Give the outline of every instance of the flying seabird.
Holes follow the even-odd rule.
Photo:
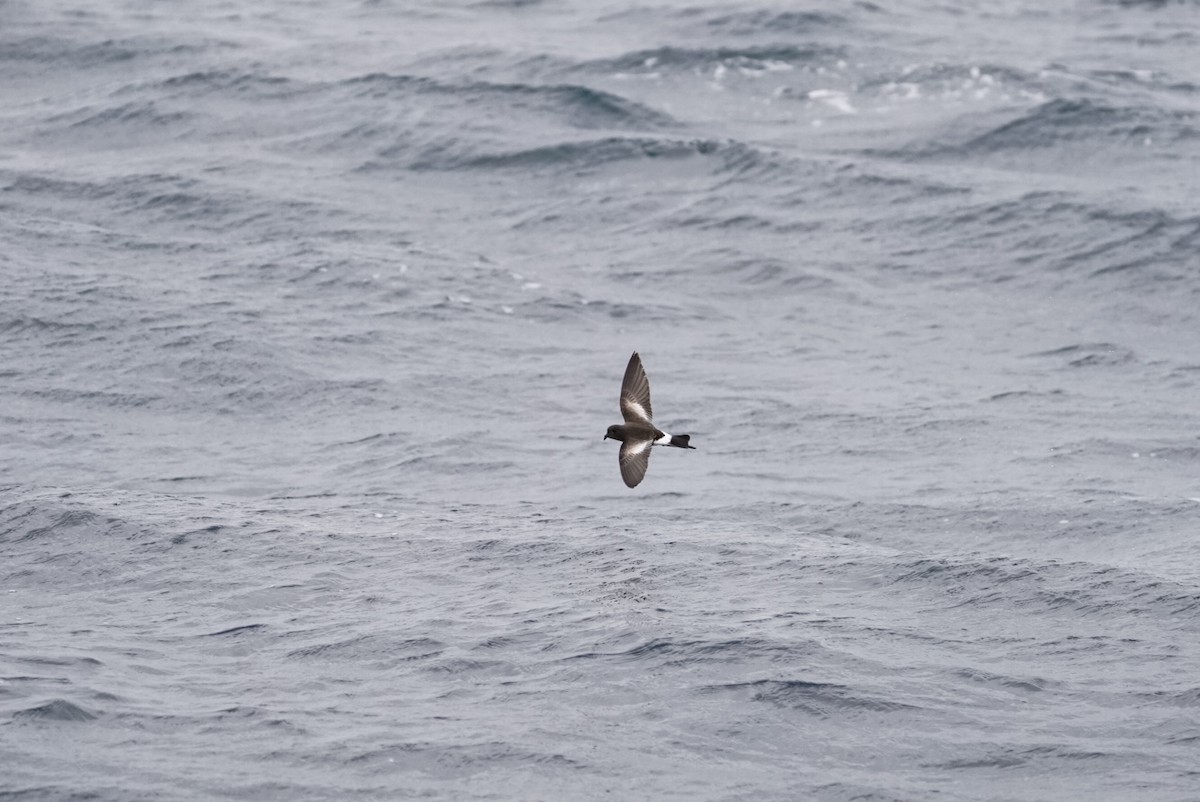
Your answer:
[[[638,353],[634,352],[629,361],[621,387],[620,407],[625,423],[610,425],[604,439],[612,438],[622,442],[619,454],[619,462],[622,478],[628,487],[633,488],[641,482],[647,470],[651,446],[669,446],[694,449],[689,443],[690,435],[671,435],[658,429],[652,422],[652,412],[649,383]]]

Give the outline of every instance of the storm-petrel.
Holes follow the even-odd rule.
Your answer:
[[[620,407],[625,423],[610,425],[604,439],[612,438],[623,442],[619,454],[619,462],[622,478],[628,487],[633,488],[641,482],[647,470],[651,446],[670,446],[695,449],[689,443],[690,435],[671,435],[660,430],[653,425],[649,383],[638,353],[634,352],[629,361],[621,388]]]

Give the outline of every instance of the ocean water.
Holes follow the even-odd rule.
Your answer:
[[[1200,800],[1200,6],[1193,2],[781,2],[777,0],[292,1],[8,0],[0,3],[0,798],[15,800]],[[625,489],[610,440],[623,366],[635,349],[647,364],[659,426],[691,437],[698,450],[656,449],[644,483]]]

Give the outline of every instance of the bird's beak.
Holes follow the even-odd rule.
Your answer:
[[[606,433],[604,437],[601,439],[608,439],[609,437],[610,436]]]

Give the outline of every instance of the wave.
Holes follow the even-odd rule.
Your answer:
[[[551,168],[590,169],[617,162],[648,159],[678,159],[713,154],[719,146],[715,142],[648,138],[606,137],[601,139],[559,143],[496,154],[452,156],[447,154],[448,158],[439,158],[442,154],[426,154],[425,158],[413,164],[412,169],[420,170],[439,169],[517,169],[523,171]]]
[[[1005,124],[961,144],[960,149],[967,153],[987,153],[1007,150],[1051,147],[1066,142],[1127,141],[1143,142],[1146,138],[1166,137],[1170,140],[1200,138],[1196,123],[1198,116],[1195,112],[1146,106],[1118,106],[1081,97],[1077,99],[1056,99],[1040,105]]]
[[[732,36],[793,36],[815,32],[826,36],[832,30],[846,27],[850,23],[846,14],[824,11],[785,11],[761,9],[729,11],[727,6],[686,6],[680,7],[636,5],[626,9],[613,11],[601,17],[601,21],[633,24],[646,29],[682,28],[690,33],[690,38]],[[866,2],[853,4],[856,10],[879,11],[878,7]]]
[[[614,92],[571,83],[536,84],[441,80],[423,76],[371,73],[320,87],[320,105],[339,110],[336,119],[314,112],[311,123],[297,128],[298,134],[282,133],[272,141],[272,148],[295,152],[360,155],[359,173],[398,168],[422,171],[535,166],[589,158],[580,149],[604,149],[595,157],[603,161],[619,158],[620,141],[626,137],[647,140],[640,147],[647,151],[664,149],[652,143],[664,132],[681,127],[670,114]],[[600,146],[577,142],[581,132],[611,132],[622,136],[602,137]]]
[[[1128,145],[1142,147],[1200,142],[1200,114],[1187,110],[1145,105],[1119,105],[1097,99],[1083,98],[1058,98],[1041,103],[999,124],[982,131],[968,131],[924,144],[918,143],[895,155],[913,159],[934,159],[950,157],[975,158],[1034,151],[1057,151],[1069,146]]]
[[[161,40],[148,37],[137,37],[82,44],[73,39],[51,36],[35,36],[2,41],[0,48],[0,62],[27,62],[42,65],[57,65],[70,70],[90,69],[113,64],[123,64],[150,57],[196,55],[210,51],[214,48],[237,48],[235,44],[216,40],[185,44],[172,40]]]
[[[407,143],[380,151],[379,158],[359,168],[365,171],[377,170],[400,162],[407,169],[418,171],[496,171],[516,170],[524,174],[544,171],[577,173],[630,162],[703,163],[706,171],[715,174],[745,170],[762,157],[755,149],[732,141],[638,136],[608,136],[594,139],[561,141],[540,145],[497,151],[482,143],[443,139],[439,144],[422,147]]]
[[[827,34],[829,30],[844,27],[848,21],[844,14],[816,11],[780,11],[754,10],[729,13],[723,13],[704,19],[703,25],[715,34],[746,36],[759,34],[780,35],[795,35],[816,32]]]
[[[81,201],[96,201],[88,205],[95,217],[86,222],[96,225],[111,224],[106,215],[126,218],[136,224],[135,231],[144,232],[155,224],[184,224],[187,228],[215,230],[225,232],[235,228],[259,224],[267,206],[278,209],[278,203],[258,196],[250,191],[224,187],[215,182],[180,175],[160,173],[138,173],[121,175],[105,180],[74,180],[59,178],[54,174],[18,173],[5,188],[9,192],[24,195],[24,201],[52,204],[56,209],[82,205]],[[103,209],[106,214],[96,214],[96,208]]]
[[[910,220],[926,249],[980,247],[1003,251],[1009,258],[998,263],[979,262],[980,277],[993,281],[1007,281],[1019,275],[1035,281],[1051,271],[1105,288],[1115,282],[1124,288],[1148,292],[1200,293],[1200,278],[1193,269],[1194,255],[1200,243],[1200,215],[1174,213],[1162,208],[1137,206],[1135,201],[1126,206],[1107,200],[1085,200],[1069,192],[1033,191],[1008,199],[978,203],[959,202],[950,207],[934,209]]]
[[[84,722],[98,719],[98,714],[64,699],[55,699],[43,704],[25,709],[18,710],[11,714],[13,718],[19,720],[31,720],[65,722]]]
[[[736,47],[727,46],[694,48],[669,46],[633,51],[615,57],[585,61],[573,67],[573,71],[605,75],[651,74],[656,75],[710,71],[715,65],[758,71],[767,71],[821,63],[842,58],[844,50],[838,47],[819,45],[802,46],[777,44],[771,45]]]
[[[1029,747],[1001,747],[990,745],[985,747],[973,746],[971,751],[978,753],[971,756],[942,761],[930,766],[946,770],[989,769],[1009,769],[1034,766],[1049,764],[1055,767],[1060,774],[1067,770],[1061,761],[1105,761],[1120,757],[1118,753],[1094,750],[1077,749],[1061,744],[1045,744]]]
[[[1044,101],[1051,90],[1051,81],[1042,73],[1035,73],[996,63],[957,63],[936,62],[927,64],[885,65],[878,74],[867,75],[853,83],[853,103],[869,107],[872,102],[883,112],[905,105],[932,104],[936,107],[952,109],[961,115],[962,110],[988,110],[998,105],[1006,109],[1018,104]]]
[[[1084,617],[1142,617],[1165,621],[1200,610],[1200,588],[1145,573],[1099,564],[1080,562],[1041,561],[1008,557],[965,556],[923,559],[896,564],[892,579],[895,584],[921,583],[939,589],[953,606],[973,609],[1010,608],[1026,615],[1064,611]]]
[[[355,96],[374,100],[404,100],[419,96],[427,96],[452,102],[456,106],[469,106],[482,115],[494,114],[496,123],[515,115],[538,115],[551,118],[570,127],[585,129],[650,129],[676,126],[676,121],[669,115],[611,92],[573,84],[492,83],[475,81],[449,82],[421,76],[373,73],[343,81],[342,86],[352,89]]]
[[[1099,0],[1103,5],[1114,5],[1123,8],[1133,8],[1153,10],[1160,10],[1172,6],[1177,6],[1198,5],[1197,0]]]
[[[78,498],[69,493],[31,492],[14,488],[0,496],[0,543],[25,543],[27,549],[42,546],[55,550],[70,550],[81,544],[93,543],[97,537],[137,540],[146,533],[139,525],[126,519],[113,510],[104,510],[90,498]],[[76,573],[76,579],[87,576],[87,569]]]
[[[360,664],[364,661],[385,661],[390,665],[435,659],[443,655],[448,647],[444,642],[429,638],[396,638],[373,635],[363,635],[348,638],[337,637],[293,649],[286,654],[289,659],[340,662]]]
[[[1100,278],[1122,274],[1128,275],[1128,282],[1150,288],[1172,287],[1174,291],[1200,292],[1200,286],[1192,269],[1194,252],[1200,243],[1200,216],[1178,216],[1160,209],[1124,210],[1090,206],[1077,207],[1070,204],[1054,204],[1047,210],[1052,214],[1067,213],[1078,220],[1083,229],[1080,233],[1080,242],[1067,253],[1059,255],[1056,261],[1059,269],[1076,270],[1082,268],[1090,278]]]
[[[770,640],[752,638],[723,640],[674,640],[662,638],[656,638],[641,642],[630,648],[615,652],[586,651],[567,656],[565,660],[575,661],[582,660],[651,661],[679,665],[711,663],[739,662],[756,657],[784,661],[802,659],[812,659],[813,655],[824,652],[824,648],[814,642],[778,642]]]
[[[289,99],[306,92],[318,91],[321,85],[308,83],[287,77],[264,74],[256,70],[229,68],[217,70],[198,70],[168,77],[139,89],[146,90],[160,89],[172,97],[195,97],[209,94],[232,95],[241,100],[280,100]]]
[[[1137,361],[1136,356],[1132,350],[1112,343],[1103,342],[1099,343],[1090,343],[1074,344],[1046,351],[1029,354],[1030,357],[1052,357],[1066,359],[1066,366],[1074,368],[1098,366],[1115,366]]]
[[[52,127],[65,125],[67,131],[84,132],[91,135],[109,128],[118,128],[124,136],[133,130],[150,127],[160,133],[166,128],[173,127],[180,128],[192,123],[197,116],[187,111],[163,111],[156,101],[138,101],[106,106],[88,106],[47,118],[46,124]]]
[[[917,711],[917,706],[892,700],[877,698],[845,685],[797,680],[764,679],[755,681],[729,683],[705,686],[700,691],[711,694],[715,693],[734,694],[753,702],[763,702],[779,707],[798,710],[820,717],[840,716],[858,711],[877,712]]]

